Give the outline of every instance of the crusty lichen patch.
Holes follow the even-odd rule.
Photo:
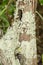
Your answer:
[[[21,45],[21,46],[19,47],[19,49],[17,49],[17,52],[23,54],[26,57],[26,59],[30,60],[30,65],[31,65],[31,63],[33,63],[33,60],[32,60],[34,58],[34,59],[37,58],[37,49],[36,49],[36,31],[35,30],[36,29],[35,16],[32,12],[25,12],[25,13],[23,13],[22,21],[18,23],[20,23],[20,26],[18,27],[18,31],[19,31],[19,40],[18,40]],[[26,60],[27,65],[29,64]],[[36,64],[37,64],[37,61]],[[32,65],[33,65],[33,64]]]
[[[25,58],[26,60],[25,60],[25,63],[23,63],[23,65],[33,65],[32,63],[33,63],[34,59],[36,59],[37,58],[37,49],[36,49],[36,31],[35,30],[36,28],[35,16],[32,11],[29,11],[27,10],[25,12],[23,11],[25,9],[25,6],[24,6],[25,3],[27,3],[28,0],[24,0],[24,4],[20,4],[20,5],[23,5],[23,7],[22,6],[20,6],[20,10],[22,8],[22,12],[24,13],[22,14],[22,19],[20,21],[18,16],[18,9],[19,9],[18,7],[19,0],[17,1],[17,4],[16,7],[18,8],[16,9],[17,10],[15,14],[15,20],[14,23],[12,24],[12,27],[9,27],[6,33],[3,37],[2,39],[0,39],[0,48],[3,52],[6,59],[9,61],[6,62],[6,65],[7,65],[7,62],[9,63],[8,65],[22,65],[21,63],[21,61],[20,61],[22,58],[20,58],[20,60],[19,59],[18,57],[15,59],[15,53],[20,53],[20,55],[22,55],[20,56],[21,57],[21,56],[24,57],[23,59]],[[24,60],[22,60],[22,63]],[[35,58],[33,59],[33,58]],[[21,0],[20,0],[21,1]],[[29,0],[30,1],[30,0]],[[27,9],[27,8],[26,9]],[[37,63],[37,62],[36,62]],[[34,65],[35,65],[35,64]]]

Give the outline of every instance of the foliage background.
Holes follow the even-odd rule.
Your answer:
[[[12,0],[0,0],[0,28],[2,29],[4,34],[5,34],[5,33],[7,29],[11,24],[11,23],[13,20],[14,14],[13,14],[15,10],[15,2]]]

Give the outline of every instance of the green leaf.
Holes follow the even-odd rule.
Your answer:
[[[7,29],[10,25],[9,26],[9,22],[6,15],[4,14],[0,16],[1,21],[2,19],[0,26],[0,28],[2,28],[4,35],[6,33]]]
[[[13,14],[15,9],[15,5],[12,4],[9,6],[8,13],[12,15]]]
[[[3,0],[2,4],[3,2],[3,4],[7,4],[9,0]]]
[[[4,23],[4,27],[8,27],[9,26],[9,22],[6,16],[7,15],[3,15],[1,16],[0,17],[1,21],[2,19],[2,23]]]
[[[43,5],[43,0],[39,0],[40,4]]]

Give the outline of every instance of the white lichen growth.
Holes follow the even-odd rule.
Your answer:
[[[0,49],[2,50],[6,59],[10,60],[6,62],[11,63],[9,65],[22,65],[20,64],[19,59],[15,59],[15,55],[14,55],[15,49],[18,47],[19,47],[19,50],[17,49],[17,51],[15,51],[19,53],[19,52],[25,56],[26,59],[28,59],[28,60],[26,60],[26,63],[28,65],[28,60],[29,60],[30,64],[31,65],[31,63],[33,58],[37,58],[37,49],[36,49],[36,31],[35,30],[36,30],[35,15],[31,11],[30,12],[29,11],[24,13],[23,13],[22,20],[20,21],[18,18],[17,20],[15,19],[14,23],[13,23],[12,27],[9,27],[5,35],[3,37],[2,39],[0,39]],[[24,40],[22,42],[19,42],[19,35],[20,35],[20,33],[25,33],[23,32],[23,28],[26,28],[26,30],[25,30],[26,34],[31,35],[31,38],[30,41],[26,41]],[[16,13],[15,13],[15,18],[17,17],[17,14],[18,14],[17,12],[18,12],[18,7]],[[20,44],[22,45],[20,46]],[[18,0],[19,1],[19,0]],[[20,46],[20,47],[19,46]],[[11,61],[11,62],[10,62]]]

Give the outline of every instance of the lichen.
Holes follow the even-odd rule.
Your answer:
[[[21,65],[20,62],[18,58],[17,59],[15,59],[15,53],[14,52],[20,53],[22,55],[26,58],[25,65],[32,65],[33,60],[32,60],[33,58],[37,58],[37,49],[36,49],[36,32],[35,29],[36,29],[36,22],[35,22],[35,16],[32,11],[26,11],[26,12],[23,12],[23,15],[21,21],[19,20],[19,18],[17,18],[17,15],[18,15],[18,10],[19,8],[17,8],[17,10],[15,14],[15,21],[13,22],[12,27],[10,27],[7,30],[6,34],[4,35],[2,39],[0,39],[0,49],[2,49],[3,52],[6,59],[9,60],[7,61],[9,63],[9,65],[11,64],[11,65]],[[25,38],[25,40],[24,39],[21,42],[19,41],[19,36],[20,36],[20,34],[23,34],[25,32],[26,36],[28,36],[28,35],[32,35],[30,36],[31,37],[30,40],[26,40],[29,37]],[[18,0],[18,2],[17,2],[17,7],[18,7],[19,0]],[[24,31],[24,28],[25,28],[25,31]],[[18,48],[20,48],[18,49]],[[19,50],[19,49],[21,49]],[[16,48],[17,48],[17,49]],[[16,50],[15,49],[16,49]],[[22,60],[23,61],[23,60]],[[37,63],[37,62],[36,62]],[[23,65],[24,65],[24,64]]]

